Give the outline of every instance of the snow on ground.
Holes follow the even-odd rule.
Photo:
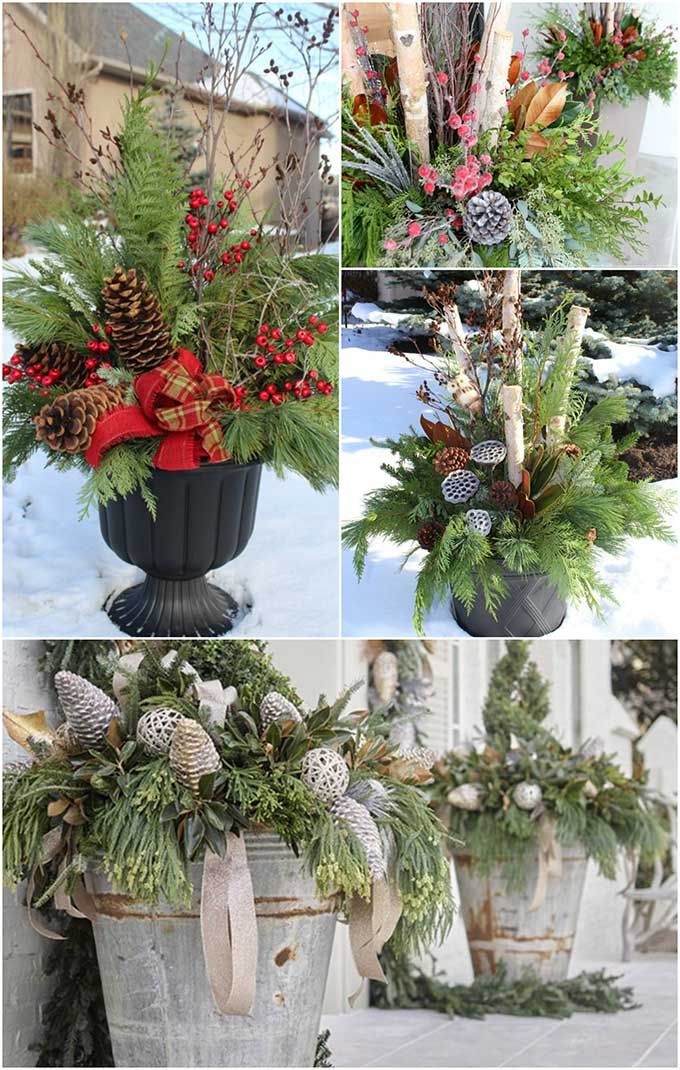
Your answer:
[[[4,514],[4,637],[93,637],[121,635],[102,609],[106,597],[142,580],[142,572],[118,559],[101,538],[97,510],[79,522],[77,499],[83,476],[74,471],[59,473],[43,467],[42,455],[36,455],[20,468],[16,480],[5,487]],[[316,494],[300,476],[290,476],[282,481],[266,470],[262,477],[257,518],[252,539],[240,558],[209,575],[210,580],[230,593],[239,604],[252,604],[252,609],[229,634],[238,637],[335,636],[338,630],[337,493]]]
[[[396,437],[411,426],[417,427],[422,407],[414,393],[424,373],[386,350],[395,337],[393,328],[364,321],[361,326],[343,331],[342,372],[343,446],[341,465],[341,515],[343,524],[361,515],[363,496],[390,479],[380,469],[380,464],[392,457],[389,451],[370,445],[369,438]],[[619,605],[606,605],[604,621],[583,607],[569,607],[564,624],[550,637],[670,637],[675,634],[678,598],[676,546],[645,539],[631,540],[626,553],[618,557],[600,553],[600,573],[614,590]],[[372,541],[362,582],[357,583],[349,551],[343,552],[343,635],[350,636],[402,637],[415,634],[411,619],[418,568],[426,552],[417,550],[402,569],[405,549],[380,538]],[[464,636],[445,604],[438,604],[425,620],[428,636]],[[653,366],[655,360],[669,355],[650,351],[640,377],[642,383],[661,380]]]
[[[639,342],[627,342],[619,343],[604,339],[612,352],[612,358],[595,359],[590,362],[593,372],[600,382],[605,381],[610,375],[621,380],[632,379],[651,388],[659,399],[675,393],[677,370],[677,349],[663,350],[657,347]]]

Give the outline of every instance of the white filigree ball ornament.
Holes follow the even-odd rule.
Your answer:
[[[452,504],[462,504],[474,496],[479,488],[480,480],[472,471],[465,469],[457,469],[450,473],[441,483],[442,494],[446,501]]]
[[[512,796],[513,801],[519,809],[530,811],[540,804],[542,800],[542,789],[537,783],[528,781],[522,781],[516,785],[513,791]]]
[[[488,536],[492,528],[492,522],[490,514],[486,510],[480,509],[471,509],[466,512],[466,518],[468,526],[470,529],[484,536]]]
[[[470,453],[470,459],[474,462],[481,465],[495,466],[500,463],[505,459],[507,452],[505,444],[497,440],[485,440],[472,446]]]
[[[472,811],[481,810],[482,806],[483,790],[478,784],[467,783],[458,786],[450,791],[447,796],[448,803],[457,808]]]
[[[272,691],[265,696],[260,705],[261,728],[263,736],[274,721],[283,720],[301,721],[302,717],[295,705],[278,692]]]
[[[169,753],[173,735],[178,724],[182,719],[182,715],[172,708],[159,707],[151,710],[142,715],[138,721],[136,737],[138,742],[147,754],[155,756],[165,755]]]
[[[343,757],[335,751],[327,747],[318,747],[310,750],[306,753],[302,761],[301,779],[306,786],[317,798],[327,804],[331,804],[344,795],[349,783],[349,770]]]

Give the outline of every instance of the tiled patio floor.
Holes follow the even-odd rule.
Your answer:
[[[653,956],[644,956],[629,964],[607,963],[609,973],[623,973],[622,983],[633,985],[640,1009],[615,1015],[578,1014],[567,1020],[490,1016],[485,1020],[449,1019],[430,1011],[400,1011],[362,1010],[349,1015],[328,1015],[321,1024],[331,1030],[330,1044],[334,1067],[668,1067],[677,1066],[676,1006],[676,969],[672,956]],[[602,968],[601,963],[574,963],[574,970]]]

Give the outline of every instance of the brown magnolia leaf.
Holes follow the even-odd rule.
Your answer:
[[[533,519],[536,514],[536,505],[526,495],[521,492],[518,495],[518,510],[523,519]]]
[[[566,84],[560,82],[549,84],[541,88],[533,97],[528,107],[525,124],[525,128],[537,128],[542,129],[550,125],[559,118],[566,102],[567,94],[567,88]]]
[[[63,815],[62,820],[68,824],[74,826],[76,826],[84,824],[86,820],[77,804],[71,804]]]
[[[531,478],[529,473],[526,469],[522,469],[520,486],[519,490],[527,497],[531,497]]]
[[[392,58],[386,66],[384,72],[384,79],[387,86],[391,88],[398,83],[398,64],[396,58]]]
[[[402,782],[413,782],[421,784],[433,779],[431,770],[416,760],[405,757],[397,758],[388,764],[385,770],[386,774]]]
[[[449,425],[445,424],[441,421],[431,421],[421,413],[420,420],[421,426],[429,439],[436,444],[441,443],[447,446],[458,446],[467,450],[471,449],[471,442],[455,429]]]
[[[534,97],[538,93],[539,88],[536,82],[532,80],[521,87],[519,91],[515,94],[509,103],[508,107],[508,111],[513,120],[520,107],[528,107]]]
[[[106,736],[106,741],[116,749],[120,749],[124,742],[118,718],[112,718],[107,729]]]
[[[380,102],[374,99],[369,102],[367,98],[366,94],[359,94],[354,98],[353,105],[353,116],[359,125],[365,125],[369,123],[374,126],[387,124],[388,120],[387,112]]]
[[[525,158],[529,159],[538,152],[544,151],[549,145],[548,139],[542,135],[534,131],[530,136],[525,146]]]
[[[501,762],[502,754],[496,749],[487,744],[484,748],[483,755],[484,760],[489,764]]]
[[[518,79],[522,64],[522,53],[516,53],[511,58],[509,66],[507,80],[510,86],[514,86]]]
[[[20,715],[8,710],[3,710],[3,722],[6,730],[11,739],[29,753],[38,755],[31,745],[31,740],[40,743],[50,745],[54,742],[55,733],[52,728],[47,724],[45,711],[40,710],[26,715]]]
[[[524,127],[526,118],[527,107],[522,104],[515,114],[514,134],[518,134]]]
[[[593,36],[593,39],[596,46],[599,46],[603,35],[603,25],[598,21],[591,19],[590,24]]]
[[[59,799],[50,803],[47,808],[48,817],[58,817],[65,813],[71,805],[71,800],[63,798]]]

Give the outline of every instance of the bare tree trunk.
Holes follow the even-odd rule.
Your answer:
[[[515,487],[519,487],[521,483],[524,454],[523,415],[523,399],[521,386],[517,385],[504,384],[501,389],[501,393],[504,415],[504,430],[507,455],[508,479]]]
[[[342,8],[341,24],[342,30],[342,74],[347,83],[352,100],[357,96],[365,92],[362,70],[357,58],[355,45],[351,31],[349,6],[345,4]]]
[[[421,41],[420,22],[416,3],[389,3],[388,7],[391,19],[392,33],[399,73],[400,92],[404,110],[406,136],[417,148],[422,161],[427,163],[430,159],[429,138],[429,122],[427,98],[427,81]]]
[[[569,358],[567,365],[568,381],[570,386],[573,374],[580,351],[585,326],[590,310],[587,308],[574,305],[569,311],[566,330],[563,339],[563,344],[568,348]],[[547,442],[549,446],[557,445],[563,438],[566,428],[567,414],[563,411],[558,415],[553,417],[550,422],[547,434]],[[568,402],[569,387],[566,387],[563,402],[563,410],[565,410]]]
[[[520,384],[522,377],[522,335],[521,312],[521,278],[519,269],[509,269],[504,272],[502,307],[502,328],[504,351],[504,365],[506,377],[510,376]]]

